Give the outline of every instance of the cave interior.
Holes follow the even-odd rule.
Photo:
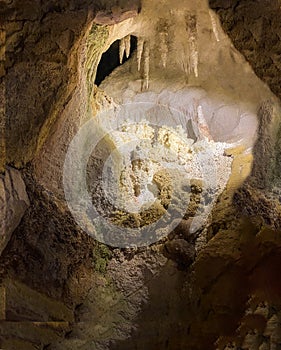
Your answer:
[[[245,350],[281,350],[281,103],[281,0],[82,0],[0,0],[0,348],[7,350]]]

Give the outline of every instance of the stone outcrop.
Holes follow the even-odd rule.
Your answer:
[[[6,90],[4,98],[0,100],[5,108],[3,115],[5,122],[6,153],[7,163],[20,167],[32,159],[36,150],[42,145],[50,129],[50,125],[57,119],[71,97],[77,84],[79,56],[81,55],[81,41],[88,29],[89,24],[100,11],[107,13],[117,11],[115,1],[102,1],[98,3],[87,0],[82,2],[68,1],[45,1],[42,5],[35,0],[0,2],[1,44],[1,78],[2,87]],[[119,5],[120,12],[127,17],[135,16],[139,5],[137,1],[129,2],[121,1]],[[106,18],[111,17],[108,13]]]
[[[4,175],[0,176],[0,255],[8,242],[13,232],[19,224],[26,210],[29,206],[29,200],[28,196],[26,192],[25,184],[23,180],[19,171],[8,166]]]

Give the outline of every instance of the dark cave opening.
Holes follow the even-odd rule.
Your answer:
[[[123,64],[132,57],[133,52],[136,50],[137,46],[137,39],[135,36],[131,36],[131,45],[130,54],[128,58],[124,55],[123,63],[121,64],[120,65],[119,56],[119,50],[120,40],[116,40],[105,53],[103,53],[101,60],[98,66],[95,82],[96,85],[99,86],[105,78],[111,74],[116,68]]]

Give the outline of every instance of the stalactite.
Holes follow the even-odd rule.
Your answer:
[[[158,22],[156,28],[155,27],[156,34],[157,32],[159,36],[158,39],[158,45],[160,56],[161,65],[162,65],[165,69],[167,64],[168,46],[168,38],[169,28],[169,24],[168,20],[161,18]]]
[[[143,53],[144,59],[144,69],[143,74],[145,89],[148,89],[149,85],[149,81],[150,63],[150,51],[149,42],[146,41],[144,44],[144,49]]]
[[[123,59],[126,48],[125,43],[125,38],[123,38],[120,40],[119,49],[119,56],[120,64],[122,64],[123,63]]]
[[[168,41],[167,43],[168,33],[166,32],[160,32],[159,35],[159,39],[160,41],[159,46],[160,50],[161,62],[163,67],[166,68],[167,61],[168,47]]]
[[[143,52],[144,44],[144,39],[142,38],[138,38],[137,45],[137,57],[138,67],[138,71],[140,71],[141,65],[142,56]]]
[[[217,42],[219,42],[220,41],[219,34],[217,26],[216,18],[214,14],[210,9],[209,12],[209,13],[212,26],[212,29]]]
[[[183,70],[185,77],[186,83],[188,83],[190,73],[190,69],[188,60],[185,58],[188,56],[188,52],[186,52],[186,55],[182,55],[180,56],[182,57],[178,58],[179,65],[180,65],[182,70]]]
[[[126,57],[129,58],[131,49],[131,37],[132,36],[128,35],[124,38],[125,47]]]
[[[196,15],[193,15],[189,13],[186,16],[186,29],[188,36],[188,41],[190,53],[189,64],[190,70],[194,72],[195,77],[198,77],[198,60],[199,62],[198,53],[198,46],[197,41],[198,37],[197,32],[197,22]]]

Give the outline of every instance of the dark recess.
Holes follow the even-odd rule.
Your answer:
[[[116,40],[110,47],[102,56],[101,60],[98,67],[96,77],[95,83],[98,87],[104,79],[108,76],[119,66],[120,66],[119,57],[119,46],[120,40]],[[124,55],[123,63],[124,63],[129,59],[130,59],[134,51],[136,50],[137,46],[137,39],[135,36],[131,36],[131,49],[130,53],[129,58],[126,58],[126,55]]]

